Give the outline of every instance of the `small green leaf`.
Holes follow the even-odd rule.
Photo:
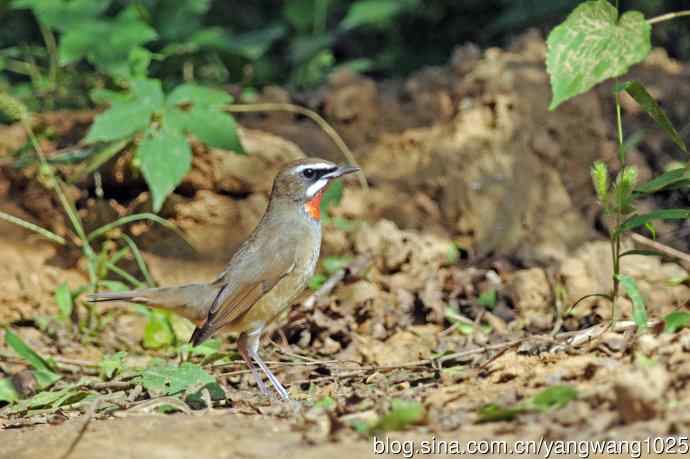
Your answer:
[[[511,421],[518,415],[526,411],[524,407],[519,406],[511,407],[506,407],[501,405],[490,403],[492,404],[487,404],[481,407],[478,412],[479,422],[488,422]]]
[[[346,267],[352,261],[352,257],[327,256],[323,260],[323,266],[327,273],[332,274]]]
[[[651,256],[655,256],[662,257],[665,255],[664,254],[658,251],[652,250],[632,249],[624,252],[619,255],[619,257],[630,256],[630,255]]]
[[[638,215],[633,216],[624,221],[616,231],[618,235],[630,230],[643,226],[650,222],[658,220],[684,220],[690,218],[690,209],[662,209],[664,210],[653,211],[646,214]]]
[[[205,341],[197,346],[193,346],[190,350],[190,354],[197,356],[202,356],[207,357],[214,354],[217,354],[220,350],[221,343],[219,339],[214,338]]]
[[[9,402],[13,402],[19,400],[19,395],[16,390],[12,382],[11,378],[2,378],[0,381],[0,401]]]
[[[643,330],[647,328],[647,313],[645,303],[634,279],[627,275],[618,275],[617,278],[631,300],[633,304],[633,319],[635,323],[640,330]]]
[[[253,61],[259,59],[268,51],[275,41],[283,37],[287,31],[286,27],[282,24],[275,24],[261,29],[255,30],[242,34],[234,36],[231,40],[226,42],[223,49],[228,52],[237,54],[245,58]]]
[[[168,129],[163,131],[157,130],[149,130],[146,136],[139,145],[137,152],[137,157],[140,162],[142,171],[153,197],[153,208],[155,212],[159,212],[166,198],[180,183],[191,167],[192,153],[186,139],[177,131]]]
[[[72,314],[73,306],[73,302],[72,295],[69,288],[68,284],[66,282],[62,282],[57,288],[55,292],[55,299],[58,306],[60,312],[60,316],[63,320],[68,321]]]
[[[127,354],[125,351],[120,351],[112,355],[105,355],[99,363],[99,365],[101,372],[105,379],[109,380],[113,378],[117,373],[121,373],[124,367],[124,359]]]
[[[531,405],[535,408],[539,410],[545,411],[556,408],[561,408],[568,404],[571,401],[577,398],[578,394],[576,389],[567,385],[554,385],[543,390],[534,396],[531,400]]]
[[[331,207],[335,207],[341,202],[344,188],[343,184],[341,180],[334,180],[327,188],[322,197],[321,201],[320,210],[322,215],[328,215],[328,211]]]
[[[668,187],[682,185],[690,188],[690,169],[686,167],[669,170],[662,174],[635,188],[635,192],[649,194],[662,190]]]
[[[391,410],[385,415],[372,427],[371,431],[383,431],[383,432],[404,430],[410,426],[420,423],[424,419],[425,413],[424,407],[420,402],[412,400],[393,399],[391,402]]]
[[[327,280],[326,276],[322,274],[316,274],[310,279],[308,284],[308,288],[315,291],[319,289]]]
[[[176,337],[168,316],[163,311],[153,310],[150,315],[144,331],[143,344],[144,347],[150,349],[156,349],[172,345],[175,343]]]
[[[547,38],[547,55],[546,64],[550,78],[553,96],[549,109],[553,110],[564,101],[587,91],[599,82],[627,73],[629,67],[643,60],[651,51],[651,25],[647,23],[642,13],[635,11],[628,11],[619,18],[616,8],[606,0],[595,0],[581,3],[573,11],[564,22],[553,29]]]
[[[491,289],[481,293],[478,299],[478,304],[485,307],[490,309],[496,306],[497,300],[497,293],[495,289]]]
[[[665,332],[670,333],[674,333],[678,330],[683,328],[690,327],[690,312],[684,311],[673,311],[664,317],[665,327]]]
[[[143,372],[141,381],[143,386],[149,393],[153,397],[164,395],[174,395],[182,393],[192,393],[196,392],[207,385],[216,382],[214,378],[197,365],[187,362],[182,363],[179,367],[175,365],[156,360],[152,365]]]
[[[688,150],[683,139],[673,126],[666,114],[653,97],[648,92],[644,86],[638,81],[633,80],[617,85],[616,91],[626,91],[648,114],[666,133],[673,142],[684,152],[688,154]]]
[[[332,411],[336,408],[337,404],[337,403],[334,399],[329,396],[325,396],[325,397],[317,401],[314,405],[314,407],[322,409],[324,411]]]

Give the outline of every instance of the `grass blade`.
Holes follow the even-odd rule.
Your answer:
[[[141,252],[136,244],[132,238],[123,233],[122,238],[126,243],[131,251],[140,270],[145,279],[148,286],[153,287],[155,286],[155,282],[152,277],[149,271],[146,263],[143,257]]]
[[[677,168],[666,172],[638,186],[634,191],[637,193],[651,194],[664,189],[672,185],[682,184],[684,181],[686,185],[690,186],[690,168]]]
[[[679,133],[675,129],[663,110],[640,82],[632,80],[617,86],[618,91],[624,90],[633,98],[666,133],[669,137],[683,152],[688,153],[688,149]]]
[[[646,213],[648,214],[635,215],[625,220],[615,232],[615,235],[619,235],[625,232],[647,224],[656,220],[681,220],[690,218],[690,209],[665,209]]]
[[[190,247],[194,249],[193,244],[188,240],[186,236],[177,226],[153,213],[141,213],[127,216],[118,219],[108,224],[104,225],[93,231],[87,236],[87,240],[91,241],[98,237],[103,235],[114,228],[138,221],[147,220],[157,223],[173,232],[186,242]]]
[[[0,211],[0,219],[4,220],[21,227],[34,232],[48,239],[61,245],[66,245],[66,240],[62,237],[44,228],[4,212]]]

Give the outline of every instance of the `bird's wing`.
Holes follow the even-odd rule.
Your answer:
[[[204,324],[197,328],[192,336],[191,342],[196,345],[213,335],[217,331],[235,320],[246,312],[281,280],[293,270],[295,266],[292,256],[282,257],[283,258],[272,259],[270,267],[258,271],[255,266],[242,266],[247,263],[235,263],[231,262],[228,271],[213,283],[221,287],[210,309]]]

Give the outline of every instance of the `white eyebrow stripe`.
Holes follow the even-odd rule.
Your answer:
[[[306,191],[306,194],[309,199],[313,198],[318,192],[326,186],[328,185],[329,181],[328,179],[324,179],[322,178],[317,181],[308,187]]]
[[[328,170],[337,168],[337,166],[325,163],[315,163],[311,164],[307,164],[298,166],[293,170],[298,173],[303,171],[307,169],[312,169],[321,170],[328,169]]]

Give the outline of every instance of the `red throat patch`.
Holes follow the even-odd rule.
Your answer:
[[[308,215],[314,220],[319,221],[320,219],[320,211],[321,201],[324,190],[321,190],[309,201],[305,205],[304,203],[304,208]]]

